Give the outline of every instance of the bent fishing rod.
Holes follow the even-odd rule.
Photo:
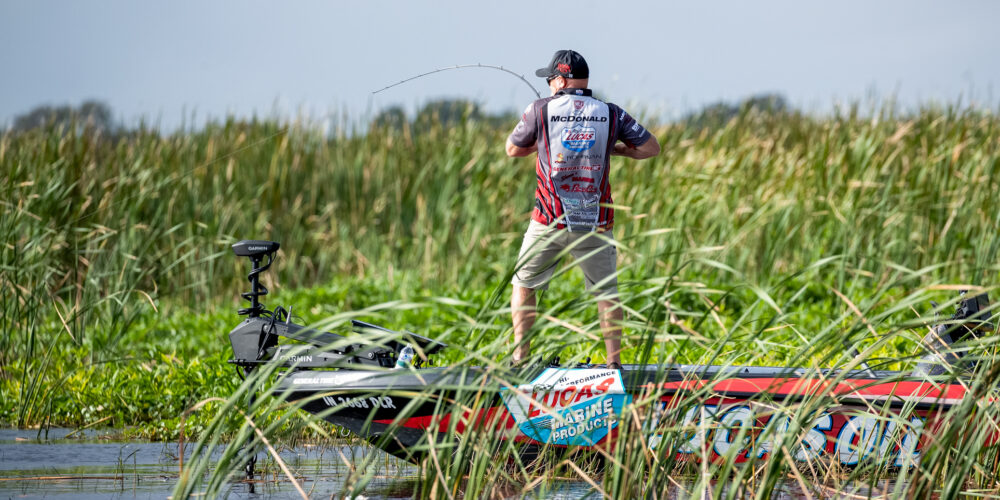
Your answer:
[[[461,69],[476,68],[484,68],[502,71],[519,79],[527,85],[537,97],[541,99],[541,95],[537,89],[521,75],[502,66],[476,63],[477,64],[465,64],[439,68],[420,74],[410,77],[372,92],[373,95],[414,80],[434,74],[446,71]]]

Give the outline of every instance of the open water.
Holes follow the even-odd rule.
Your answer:
[[[103,499],[164,499],[171,494],[179,474],[179,447],[178,443],[123,441],[110,434],[91,432],[80,435],[66,429],[51,429],[44,433],[32,430],[0,430],[0,499],[44,498]],[[343,491],[345,473],[340,454],[351,460],[359,460],[369,453],[382,453],[367,447],[303,447],[279,450],[282,458],[297,475],[304,478],[303,488],[314,498],[329,498]],[[230,483],[227,498],[299,498],[297,491],[276,468],[265,463],[261,454],[260,468],[266,479],[252,484],[238,481]],[[367,498],[410,498],[415,469],[397,460],[391,460],[365,493]],[[194,445],[188,443],[184,452],[189,454]]]
[[[165,499],[171,494],[179,474],[179,447],[177,443],[149,442],[119,439],[114,434],[98,432],[77,433],[68,429],[51,429],[47,431],[0,429],[0,500],[41,498],[54,499]],[[368,446],[301,446],[296,448],[279,450],[281,457],[297,476],[303,479],[302,486],[311,498],[342,498],[345,480],[348,476],[344,460],[356,463],[371,453],[378,454],[376,476],[362,493],[365,499],[409,498],[413,495],[418,473],[416,468]],[[266,479],[253,482],[233,481],[224,496],[233,499],[272,499],[301,498],[296,490],[277,468],[264,462],[262,453],[258,468]],[[547,483],[540,498],[552,500],[600,498],[585,481],[557,481]],[[774,498],[795,499],[808,497],[793,482],[779,486]],[[869,497],[867,488],[862,487],[850,492],[841,491],[843,498]],[[185,452],[189,453],[193,446],[187,445]],[[681,485],[688,481],[678,478]],[[718,484],[724,491],[726,484]],[[679,490],[677,497],[685,497]],[[873,491],[873,498],[881,491]]]
[[[41,498],[54,499],[165,499],[171,494],[179,474],[179,447],[177,443],[149,442],[119,439],[114,434],[98,432],[75,433],[68,429],[50,429],[46,431],[0,429],[0,500]],[[369,453],[379,454],[376,476],[362,494],[369,499],[411,498],[418,475],[416,468],[367,446],[301,446],[296,448],[279,450],[281,457],[297,476],[304,479],[302,486],[312,498],[340,498],[347,475],[342,459],[357,463]],[[264,472],[265,479],[252,484],[240,481],[231,483],[225,497],[233,499],[270,499],[301,498],[296,490],[276,466],[265,463],[261,452],[258,470]],[[587,498],[590,488],[585,482],[551,485],[546,498],[561,499]],[[185,454],[189,454],[194,445],[185,446]]]

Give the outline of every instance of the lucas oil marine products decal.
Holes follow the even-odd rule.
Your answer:
[[[538,442],[559,445],[574,445],[591,446],[601,442],[618,424],[617,419],[625,406],[631,402],[631,395],[625,393],[619,370],[597,369],[570,369],[548,368],[530,383],[512,389],[501,388],[501,398],[522,434]]]

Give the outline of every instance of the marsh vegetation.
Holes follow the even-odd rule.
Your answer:
[[[328,136],[305,124],[228,120],[170,134],[141,129],[111,137],[85,127],[36,129],[0,135],[0,424],[7,426],[115,426],[152,439],[178,439],[181,430],[208,443],[254,434],[237,408],[250,387],[233,375],[225,334],[238,321],[235,310],[246,272],[227,247],[240,238],[280,240],[281,257],[268,276],[269,304],[293,305],[302,322],[334,326],[351,316],[413,331],[456,346],[438,358],[439,365],[500,363],[510,349],[507,285],[533,200],[533,163],[504,156],[505,127],[470,117],[442,128],[433,121]],[[732,364],[837,368],[868,362],[873,368],[910,369],[922,351],[919,342],[934,314],[949,314],[956,290],[977,286],[991,291],[1000,270],[1000,121],[991,111],[930,107],[906,115],[849,108],[823,118],[748,110],[712,128],[668,124],[654,127],[664,153],[645,163],[616,159],[612,168],[622,301],[627,309],[625,362]],[[955,425],[935,441],[899,488],[951,496],[965,487],[996,493],[1000,487],[997,454],[984,432],[998,424],[996,407],[971,401],[955,410]],[[593,475],[594,484],[614,497],[660,494],[676,472],[698,474],[695,491],[724,476],[740,486],[725,493],[767,496],[778,479],[796,475],[794,462],[692,468],[650,450],[638,441],[620,448],[612,470]],[[565,361],[603,360],[595,304],[584,292],[580,272],[567,267],[541,299],[534,347],[540,358],[559,355]],[[473,452],[491,448],[473,438],[446,463],[425,464],[423,495],[487,494],[502,485],[530,486],[536,476],[579,474],[563,460],[542,471],[523,466],[496,467]],[[333,429],[264,397],[250,419],[272,439],[321,438]],[[970,384],[985,398],[996,394],[995,336],[978,340],[975,349],[984,358]],[[863,478],[875,484],[896,471],[874,467],[825,475],[832,481]],[[365,484],[365,465],[360,464],[345,489]],[[228,462],[238,472],[238,455]]]

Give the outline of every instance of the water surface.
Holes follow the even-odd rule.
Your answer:
[[[51,429],[46,432],[0,429],[0,499],[13,498],[148,498],[163,499],[171,494],[179,475],[179,444],[171,443],[124,440],[112,433],[95,432],[77,433],[67,429]],[[279,454],[294,473],[304,479],[302,486],[313,497],[328,498],[343,491],[347,470],[344,459],[356,464],[371,453],[376,453],[376,476],[364,493],[367,498],[410,498],[416,476],[416,468],[367,446],[300,446],[293,449],[280,449]],[[264,479],[251,484],[243,481],[231,482],[227,498],[299,498],[299,494],[279,469],[262,454],[259,469]],[[185,455],[189,455],[194,445],[185,446]],[[213,456],[219,456],[221,448],[214,450]]]
[[[179,476],[180,458],[178,443],[151,442],[122,439],[114,433],[102,431],[75,432],[68,429],[51,429],[47,431],[0,429],[0,500],[42,498],[53,499],[164,499],[171,494]],[[361,493],[368,499],[412,498],[419,478],[416,467],[364,444],[354,445],[301,446],[280,449],[279,453],[311,498],[340,498],[345,488],[345,480],[350,476],[348,464],[358,464],[373,454],[374,478]],[[234,499],[272,499],[301,498],[296,489],[276,465],[261,453],[258,469],[260,479],[252,483],[238,480],[231,481],[224,497]],[[536,498],[563,500],[601,497],[584,481],[553,480],[543,483]],[[831,491],[829,496],[847,498],[879,497],[884,490],[892,491],[892,482],[881,482],[872,492],[866,485]],[[796,482],[790,481],[779,485],[771,497],[779,499],[808,498]],[[685,498],[684,490],[693,483],[693,478],[677,478],[678,488],[671,492],[671,498]],[[724,481],[717,481],[711,487],[725,490],[731,486]],[[510,498],[520,498],[520,488],[512,485]],[[185,448],[185,456],[189,455],[194,446],[190,442]],[[220,446],[212,455],[217,458],[223,450]]]

